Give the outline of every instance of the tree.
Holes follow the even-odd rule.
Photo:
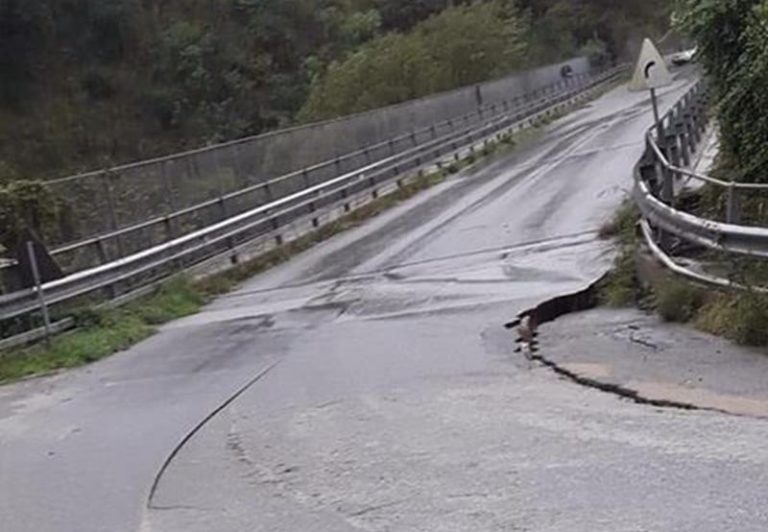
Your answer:
[[[35,81],[38,56],[46,45],[45,32],[46,20],[50,15],[44,3],[38,0],[0,0],[0,106],[16,107],[29,95],[28,91]]]
[[[726,165],[736,179],[755,182],[768,182],[768,102],[768,0],[685,0],[680,6],[677,18],[698,44],[698,53],[710,81],[710,87],[717,104],[715,108],[720,126],[721,152]]]
[[[371,41],[345,60],[331,64],[326,74],[313,82],[309,97],[299,116],[303,121],[327,118],[400,102],[435,92],[484,81],[507,73],[524,64],[525,38],[526,28],[525,20],[511,4],[498,0],[450,8],[416,26],[407,34],[390,34]]]

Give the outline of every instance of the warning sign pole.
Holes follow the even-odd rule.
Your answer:
[[[653,110],[654,118],[654,123],[656,127],[657,131],[657,137],[660,144],[664,142],[664,131],[663,124],[660,118],[660,116],[658,104],[658,100],[655,88],[651,88],[650,91]]]

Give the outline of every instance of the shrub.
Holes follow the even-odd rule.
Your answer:
[[[656,288],[655,295],[657,310],[662,319],[668,322],[687,323],[695,318],[698,312],[703,306],[705,302],[705,292],[699,287],[686,282],[675,279],[669,279]]]
[[[752,292],[740,295],[737,299],[735,307],[735,322],[728,336],[733,340],[743,345],[756,346],[763,346],[768,345],[768,297]]]

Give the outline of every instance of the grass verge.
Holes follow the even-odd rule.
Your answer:
[[[647,296],[647,292],[639,281],[636,265],[636,256],[639,243],[637,232],[637,224],[639,220],[639,212],[631,201],[627,199],[612,218],[600,228],[599,237],[605,239],[614,238],[619,246],[619,251],[612,270],[600,288],[600,298],[603,304],[613,307],[622,307],[640,303]]]
[[[198,281],[182,276],[170,280],[154,294],[117,309],[83,309],[75,313],[76,328],[72,331],[52,338],[50,345],[38,344],[0,354],[0,385],[28,377],[76,367],[97,361],[129,347],[151,336],[159,325],[197,313],[205,304],[218,295],[229,292],[240,283],[291,258],[296,255],[337,234],[355,227],[401,202],[441,182],[449,175],[454,174],[492,155],[507,152],[539,135],[544,126],[585,104],[581,102],[538,122],[535,126],[514,134],[503,134],[463,158],[444,165],[437,172],[421,175],[399,187],[396,191],[371,202],[335,221],[260,256],[232,267],[226,271]],[[603,92],[592,95],[597,97]]]
[[[613,219],[602,227],[600,233],[603,238],[616,238],[620,250],[612,271],[600,290],[602,303],[616,307],[636,306],[645,310],[653,310],[666,322],[689,324],[701,331],[724,337],[740,345],[759,347],[768,346],[768,295],[752,291],[727,291],[701,286],[667,272],[657,279],[640,280],[637,258],[642,243],[637,234],[638,212],[633,206],[626,204],[618,210]],[[766,278],[766,266],[762,261],[744,266],[744,259],[727,259],[735,262],[726,267],[731,272],[739,272],[739,282],[744,284],[746,278]],[[752,275],[745,275],[745,271]]]

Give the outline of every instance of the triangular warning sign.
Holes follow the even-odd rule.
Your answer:
[[[629,89],[633,91],[656,89],[672,84],[672,77],[664,60],[655,46],[650,39],[646,38],[643,43],[642,48],[633,77],[629,85]]]

